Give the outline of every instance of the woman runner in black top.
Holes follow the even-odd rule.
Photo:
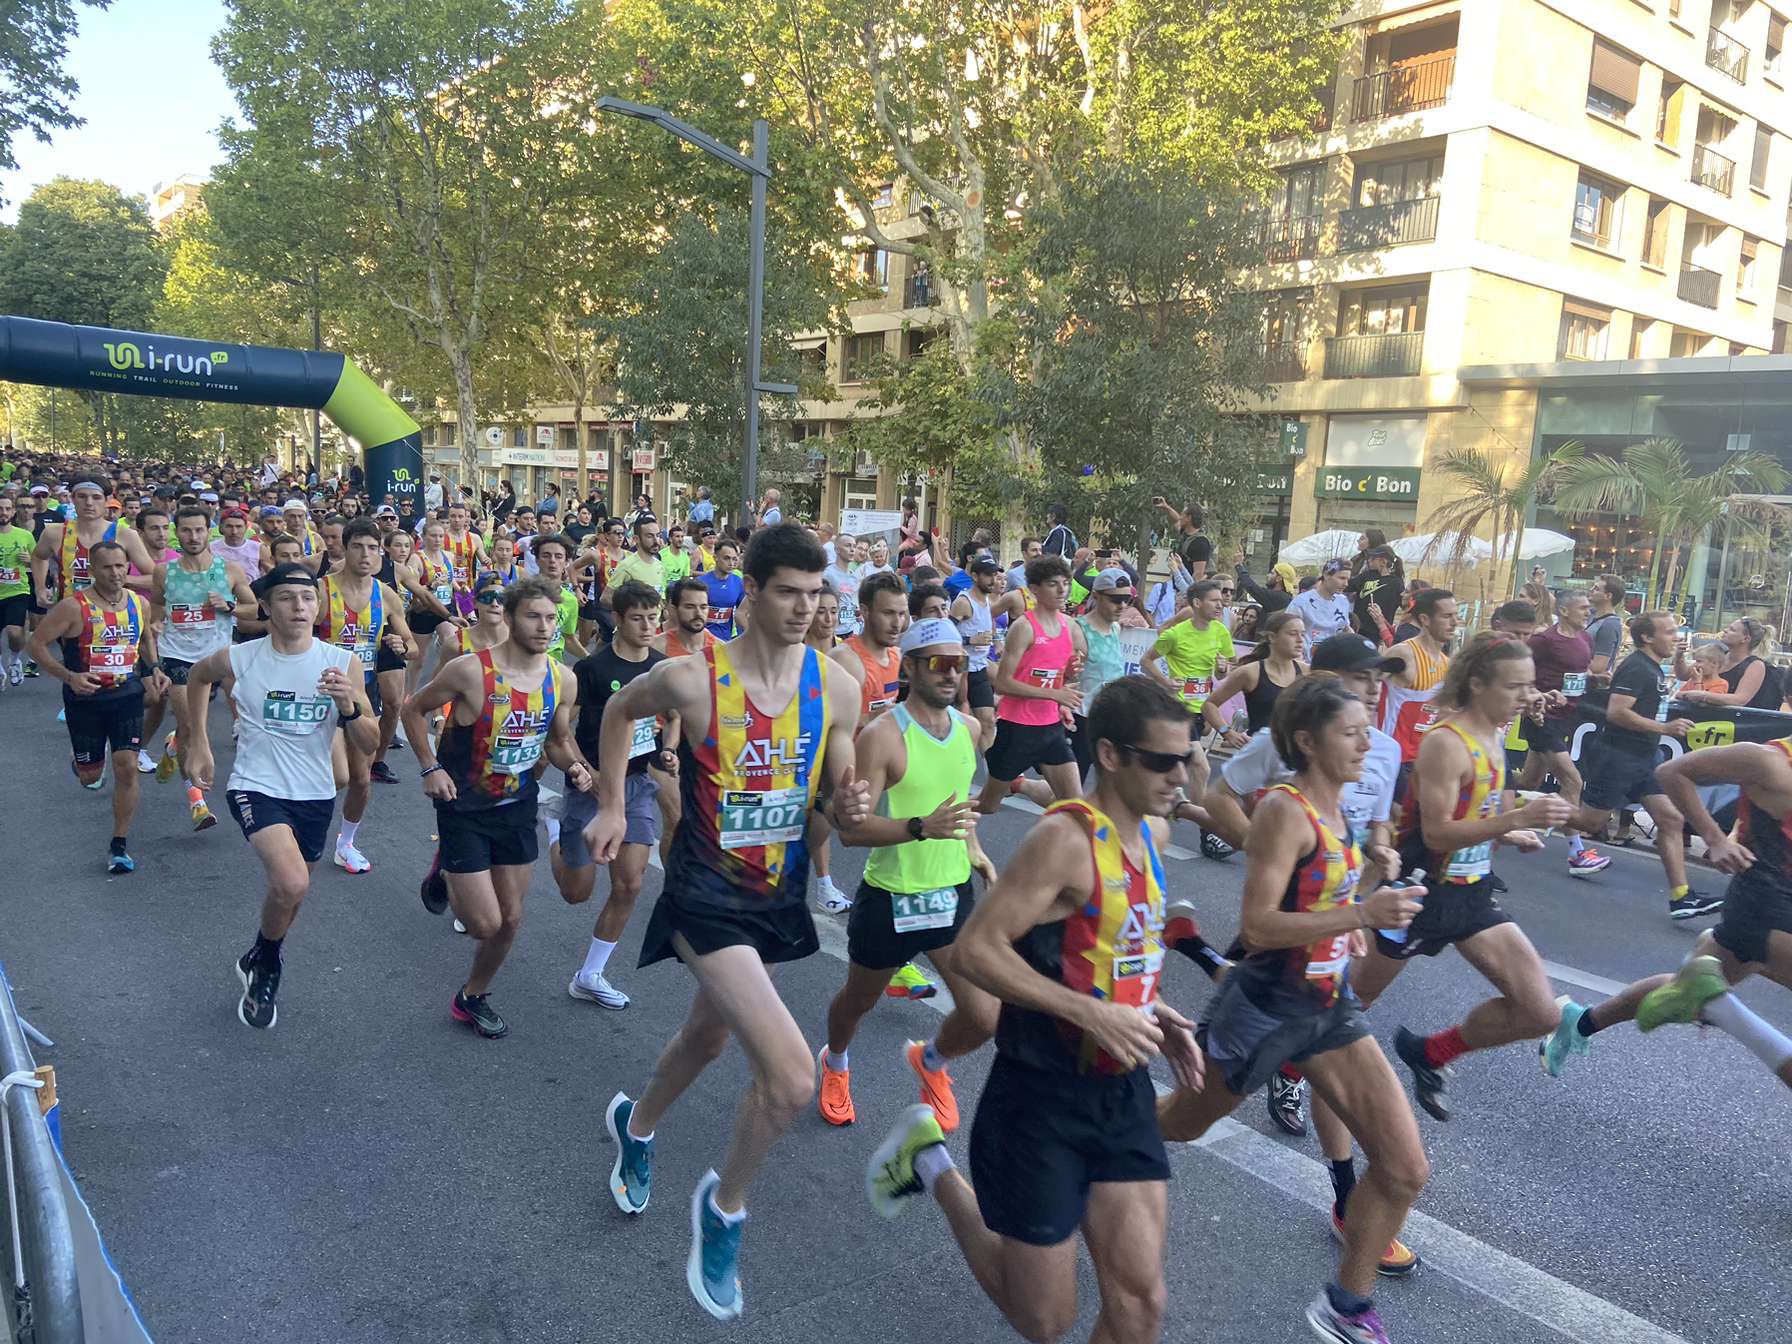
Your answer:
[[[1202,711],[1208,725],[1223,732],[1223,743],[1235,750],[1242,747],[1250,735],[1268,726],[1276,700],[1285,688],[1308,670],[1297,658],[1303,647],[1305,624],[1298,615],[1284,609],[1267,615],[1261,623],[1256,649],[1233,668],[1206,699]],[[1218,708],[1235,695],[1243,695],[1248,722],[1247,733],[1235,733]]]

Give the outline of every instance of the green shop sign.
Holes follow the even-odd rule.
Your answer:
[[[1387,501],[1417,501],[1421,470],[1413,468],[1381,467],[1322,467],[1317,474],[1317,496],[1321,498],[1352,498]]]

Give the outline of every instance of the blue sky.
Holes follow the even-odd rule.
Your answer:
[[[4,217],[10,220],[32,188],[59,175],[96,178],[111,182],[131,194],[146,194],[155,183],[189,172],[206,176],[218,157],[214,128],[234,111],[234,102],[209,53],[210,40],[226,20],[222,0],[114,0],[109,9],[79,8],[80,34],[72,44],[67,67],[80,86],[75,111],[87,121],[83,127],[55,133],[47,146],[26,135],[11,146],[21,168],[0,175]]]

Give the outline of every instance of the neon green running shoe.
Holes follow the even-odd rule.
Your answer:
[[[907,962],[896,971],[885,989],[886,996],[914,1000],[922,1000],[934,997],[938,992],[937,986],[912,962]]]
[[[1694,1024],[1705,1004],[1729,990],[1717,957],[1697,956],[1685,962],[1671,981],[1647,994],[1638,1007],[1636,1022],[1640,1031],[1649,1032],[1667,1023]]]
[[[944,1135],[932,1108],[925,1104],[915,1104],[905,1109],[871,1158],[866,1171],[866,1193],[875,1211],[886,1219],[898,1218],[914,1197],[924,1193],[924,1186],[914,1166],[916,1156],[926,1147],[944,1144]]]

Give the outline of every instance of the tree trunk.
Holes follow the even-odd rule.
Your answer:
[[[479,474],[479,445],[473,382],[473,372],[469,353],[464,347],[444,341],[444,348],[449,360],[456,387],[457,410],[460,438],[461,484],[472,486],[477,498],[481,489]]]
[[[1651,569],[1645,595],[1645,609],[1654,609],[1659,607],[1660,597],[1659,581],[1661,577],[1662,558],[1666,545],[1666,524],[1658,527],[1652,556]]]

